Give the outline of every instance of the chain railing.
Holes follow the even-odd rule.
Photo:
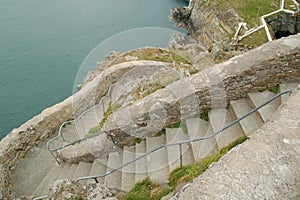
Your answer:
[[[114,172],[118,171],[127,166],[134,163],[139,160],[163,148],[166,148],[170,146],[174,146],[178,145],[179,149],[180,156],[179,157],[180,163],[180,167],[182,167],[183,159],[182,149],[182,145],[188,143],[190,143],[210,139],[220,134],[227,129],[231,127],[247,117],[260,109],[273,101],[279,97],[280,97],[285,94],[291,93],[294,90],[287,90],[278,94],[277,94],[257,107],[246,114],[238,118],[224,127],[218,131],[210,135],[205,137],[187,140],[175,142],[176,143],[171,143],[162,145],[142,155],[116,168],[105,173],[100,175],[86,176],[76,179],[77,182],[89,179],[93,179],[97,184],[99,182],[98,179],[109,175],[114,173]]]

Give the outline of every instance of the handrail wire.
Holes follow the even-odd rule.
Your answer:
[[[119,83],[119,81],[110,86],[105,96],[103,96],[99,103],[96,105],[88,109],[81,113],[77,119],[69,120],[65,122],[63,122],[59,129],[59,132],[57,136],[51,139],[47,142],[47,148],[58,164],[60,164],[60,162],[56,156],[55,157],[54,151],[60,150],[67,147],[75,144],[87,139],[101,134],[105,133],[107,132],[99,132],[87,137],[85,137],[81,139],[63,146],[53,149],[50,148],[50,144],[55,140],[57,140],[60,136],[64,142],[65,140],[64,136],[63,138],[62,128],[66,125],[70,123],[74,122],[77,120],[81,120],[84,114],[85,114],[89,111],[96,108],[98,106],[103,106],[104,100],[107,96],[108,93],[111,99],[111,91],[113,87]],[[103,113],[105,113],[104,106],[103,108]]]
[[[98,182],[97,178],[101,178],[109,175],[131,164],[136,162],[136,161],[149,155],[163,148],[165,148],[169,146],[182,145],[182,144],[194,142],[208,139],[212,138],[221,133],[225,130],[229,128],[247,117],[266,105],[273,101],[279,97],[285,94],[292,93],[293,90],[286,90],[286,91],[279,93],[274,96],[257,107],[246,114],[238,118],[232,122],[213,134],[205,137],[195,139],[180,141],[173,143],[165,144],[158,147],[128,162],[124,164],[119,167],[100,175],[86,176],[76,179],[76,183],[77,182],[88,179],[94,179],[97,184]]]

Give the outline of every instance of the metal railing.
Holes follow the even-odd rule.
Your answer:
[[[186,143],[190,143],[205,140],[210,139],[220,134],[227,129],[236,124],[247,117],[266,105],[285,94],[291,93],[294,90],[287,90],[285,91],[280,93],[271,98],[260,105],[246,114],[238,118],[221,129],[211,135],[205,137],[194,139],[180,141],[173,143],[165,144],[150,151],[138,157],[133,160],[126,163],[112,170],[100,175],[87,176],[81,177],[75,180],[78,182],[83,180],[92,179],[97,183],[100,182],[96,179],[101,178],[102,178],[122,169],[123,168],[157,151],[163,148],[168,148],[166,147],[178,145],[179,147],[179,151],[180,155],[179,160],[180,158],[180,167],[182,167],[182,145]]]
[[[75,119],[64,122],[60,127],[57,136],[51,139],[47,142],[47,148],[58,164],[60,164],[60,162],[56,155],[53,153],[59,150],[63,149],[67,147],[75,144],[85,140],[96,136],[101,134],[105,134],[108,132],[98,132],[92,135],[84,137],[80,139],[65,145],[55,148],[50,148],[50,146],[52,142],[61,138],[63,142],[66,142],[65,138],[63,135],[62,129],[67,125],[69,124],[80,120],[81,126],[82,124],[83,133],[85,133],[85,130],[83,125],[82,118],[85,114],[93,109],[95,109],[99,106],[102,106],[102,111],[104,116],[105,111],[105,107],[104,103],[105,97],[106,99],[108,94],[110,99],[111,99],[111,92],[113,87],[119,83],[118,81],[110,86],[106,94],[102,98],[98,104],[88,109],[81,113],[79,117]]]

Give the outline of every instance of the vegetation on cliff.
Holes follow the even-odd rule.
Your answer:
[[[122,200],[159,200],[165,195],[173,191],[178,187],[181,187],[192,180],[197,177],[205,171],[212,163],[216,162],[230,150],[234,147],[242,143],[247,140],[247,137],[241,137],[224,148],[214,154],[208,156],[196,162],[181,168],[177,168],[172,171],[169,177],[169,181],[168,186],[163,187],[147,178],[135,184],[132,190],[131,190],[124,196],[120,196],[119,199]]]

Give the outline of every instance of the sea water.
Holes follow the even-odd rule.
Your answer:
[[[72,94],[74,82],[78,68],[86,56],[95,46],[111,36],[130,29],[145,27],[160,27],[176,29],[173,24],[169,22],[168,16],[171,8],[186,5],[187,1],[183,0],[23,0],[1,0],[0,5],[0,138],[4,137],[11,129],[17,127],[39,113],[44,109],[61,101]]]

